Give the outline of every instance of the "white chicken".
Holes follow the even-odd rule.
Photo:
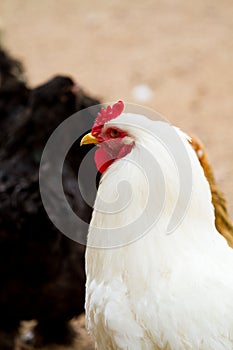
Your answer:
[[[165,146],[155,134],[164,123],[150,120],[142,115],[123,113],[124,103],[120,101],[114,105],[100,112],[91,132],[83,138],[81,144],[96,143],[99,147],[95,155],[96,167],[103,173],[99,187],[89,231],[86,255],[86,317],[88,329],[93,336],[98,350],[149,350],[153,349],[180,350],[233,350],[233,251],[216,229],[210,189],[199,161],[185,134],[171,126],[187,153],[192,171],[192,192],[184,216],[171,234],[167,234],[167,229],[176,206],[180,188],[179,178],[174,159],[170,155]],[[131,190],[123,186],[123,194],[116,185],[130,183]]]

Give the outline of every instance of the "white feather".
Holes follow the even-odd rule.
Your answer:
[[[86,253],[86,272],[87,276],[86,303],[87,324],[96,341],[98,350],[124,349],[133,350],[168,349],[175,350],[233,350],[233,252],[224,239],[215,229],[214,216],[209,186],[195,153],[187,141],[185,134],[177,131],[188,153],[192,168],[193,184],[191,200],[184,219],[173,234],[167,235],[166,230],[177,200],[179,189],[179,179],[175,164],[165,148],[151,133],[152,125],[159,129],[162,122],[153,122],[141,116],[123,114],[110,123],[125,129],[135,141],[135,146],[125,158],[114,162],[103,176],[99,188],[88,236],[88,245]],[[152,217],[163,193],[157,183],[157,174],[154,173],[154,185],[151,189],[154,200],[154,206],[147,206],[148,186],[145,175],[142,170],[147,159],[140,157],[145,148],[154,155],[164,175],[166,198],[162,212],[156,223],[140,239],[135,239],[134,232],[122,232],[126,237],[117,237],[115,229],[134,221],[143,212],[141,225],[142,232],[147,222]],[[125,209],[114,214],[106,213],[106,208],[101,200],[107,201],[113,213],[119,206],[118,195],[121,201],[127,201],[128,192],[119,194],[114,186],[122,180],[128,181],[132,188],[131,201]],[[95,245],[102,246],[128,240],[133,242],[117,248],[107,249],[90,248]]]

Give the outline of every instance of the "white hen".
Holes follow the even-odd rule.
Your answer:
[[[164,126],[162,122],[149,120],[141,115],[122,113],[123,103],[121,101],[99,114],[91,133],[83,138],[82,143],[98,143],[99,148],[95,158],[97,166],[103,173],[89,230],[86,257],[86,272],[87,276],[86,295],[86,314],[87,324],[99,350],[149,350],[153,349],[190,350],[233,350],[233,252],[224,239],[216,230],[209,186],[197,157],[184,134],[172,127],[188,155],[192,171],[192,193],[184,216],[172,234],[167,234],[167,229],[177,203],[180,188],[178,172],[174,161],[165,146],[155,134]],[[125,187],[123,195],[118,193],[116,187],[122,180],[131,185],[131,192]],[[123,209],[119,210],[119,202],[123,202]],[[148,168],[150,172],[148,181]],[[150,177],[152,173],[153,183]],[[153,162],[151,155],[155,158]]]

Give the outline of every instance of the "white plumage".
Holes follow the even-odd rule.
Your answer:
[[[89,231],[86,255],[86,272],[87,276],[86,295],[86,316],[88,328],[95,339],[98,350],[149,350],[153,349],[188,350],[233,350],[233,252],[224,239],[216,230],[209,186],[195,153],[183,133],[175,129],[187,152],[192,166],[192,194],[184,219],[172,234],[167,235],[167,227],[175,207],[179,191],[179,178],[175,163],[162,143],[155,136],[151,130],[159,130],[164,123],[149,120],[143,116],[123,114],[108,123],[103,127],[115,126],[127,132],[129,139],[133,140],[134,146],[126,156],[115,161],[104,173],[99,187]],[[154,178],[154,183],[149,189],[143,169],[149,158],[142,157],[146,150],[154,156],[164,177],[165,191],[165,200],[160,217],[146,233],[134,241],[134,232],[121,231],[121,227],[133,222],[140,217],[137,233],[144,230],[147,224],[151,219],[164,196],[158,176],[151,163],[151,172]],[[118,210],[119,198],[124,202],[129,193],[118,194],[116,185],[123,180],[131,184],[131,200],[124,210]],[[104,247],[128,241],[133,243],[113,248],[95,248],[90,246]],[[152,205],[147,206],[148,192],[154,197]],[[107,212],[102,201],[107,201],[112,210]],[[119,228],[119,236],[115,228]]]

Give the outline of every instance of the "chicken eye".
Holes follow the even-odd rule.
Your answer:
[[[111,137],[114,138],[118,137],[120,134],[120,132],[116,129],[111,129],[110,134]]]

